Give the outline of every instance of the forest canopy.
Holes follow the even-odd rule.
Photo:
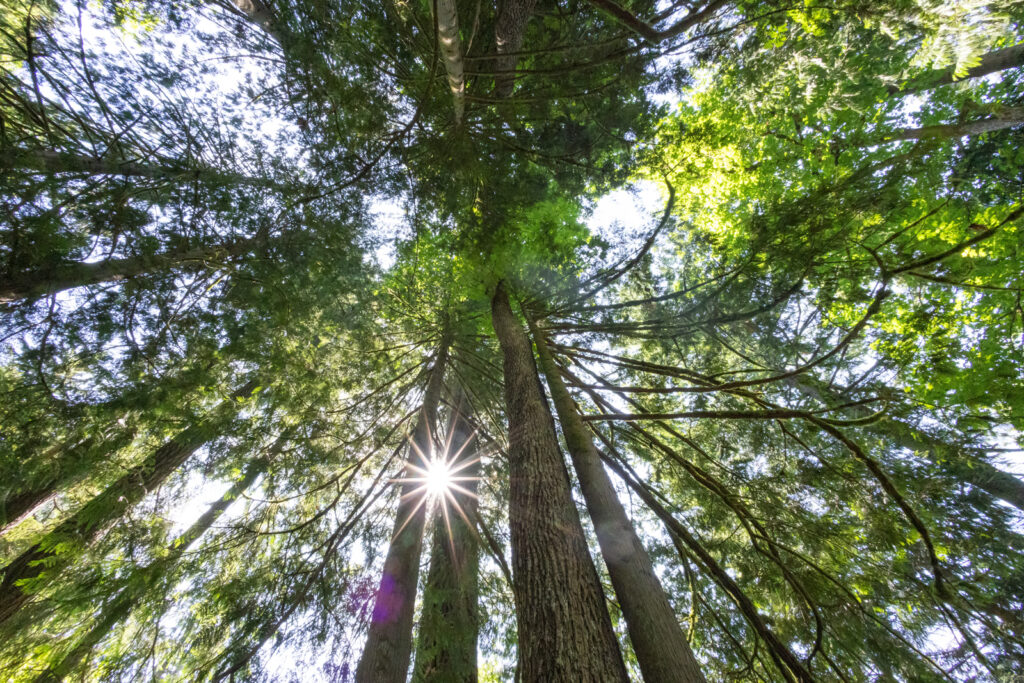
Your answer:
[[[6,0],[0,10],[0,678],[9,681],[707,682],[1018,681],[1024,662],[1024,5],[1008,0],[764,0]]]

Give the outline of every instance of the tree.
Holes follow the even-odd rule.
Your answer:
[[[1021,208],[1022,7],[1012,2],[789,3],[507,0],[497,3],[304,0],[46,3],[23,1],[0,10],[0,673],[8,680],[586,681],[1004,681],[1024,659],[1024,546],[1019,458],[1024,412]],[[609,210],[642,197],[647,210]]]

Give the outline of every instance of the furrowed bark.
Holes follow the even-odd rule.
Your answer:
[[[526,26],[534,10],[537,0],[499,0],[499,8],[495,28],[495,39],[498,56],[495,61],[495,93],[498,98],[511,96],[514,86],[517,57],[510,53],[517,53],[523,44]]]
[[[0,624],[7,622],[31,599],[32,594],[55,577],[79,556],[76,549],[89,545],[151,491],[158,487],[200,447],[211,439],[221,425],[236,413],[236,398],[248,397],[256,387],[256,382],[250,382],[216,408],[208,418],[186,429],[156,450],[141,463],[135,466],[47,535],[8,564],[2,571],[3,577],[0,583]],[[27,581],[34,583],[30,591],[20,584]]]
[[[356,672],[356,683],[405,683],[408,673],[412,647],[412,627],[426,513],[423,491],[418,491],[417,482],[403,482],[392,538],[384,564],[383,573],[376,596],[365,647]],[[451,340],[450,334],[446,331],[438,348],[424,394],[422,407],[407,450],[406,478],[417,477],[416,469],[425,467],[436,431],[437,412]]]
[[[984,461],[964,453],[958,445],[947,443],[899,419],[884,419],[862,425],[860,428],[873,433],[928,460],[964,481],[1017,508],[1024,511],[1024,482],[1019,478]],[[836,404],[845,402],[840,393],[806,377],[789,378],[788,383],[801,393],[816,400]],[[852,406],[845,411],[855,418],[866,417],[873,412],[865,406]]]
[[[20,273],[0,280],[0,304],[27,299],[31,300],[70,289],[98,283],[119,281],[150,273],[176,268],[197,270],[206,266],[208,262],[242,255],[266,242],[264,237],[260,236],[230,243],[194,249],[88,263],[75,262],[60,264],[50,268]]]
[[[434,5],[438,34],[438,38],[447,74],[449,86],[453,97],[455,126],[460,126],[463,119],[465,107],[465,93],[464,68],[456,5],[454,0],[435,0]]]
[[[267,465],[266,459],[249,463],[242,478],[236,482],[190,527],[169,546],[167,555],[139,570],[140,580],[131,582],[111,601],[102,608],[94,624],[63,657],[35,679],[37,683],[56,683],[68,676],[99,642],[121,621],[126,618],[144,597],[147,590],[159,581],[193,543],[201,537],[222,515],[239,496],[246,491],[265,470]]]
[[[478,624],[477,608],[479,549],[471,521],[476,518],[476,496],[479,468],[479,458],[474,430],[470,424],[469,406],[460,388],[454,401],[449,430],[447,459],[454,460],[451,469],[459,487],[450,491],[451,499],[437,502],[447,508],[434,511],[430,567],[425,587],[413,677],[415,683],[474,683],[478,680],[477,653]]]
[[[528,317],[540,361],[562,429],[608,570],[644,680],[651,682],[704,683],[705,679],[655,572],[651,561],[626,514],[598,454],[589,431],[582,420],[554,362],[543,335]]]
[[[510,524],[515,603],[518,629],[518,668],[524,683],[581,683],[628,680],[600,583],[571,494],[570,483],[527,336],[513,314],[503,284],[499,283],[492,301],[493,326],[504,357],[505,394],[509,424]]]

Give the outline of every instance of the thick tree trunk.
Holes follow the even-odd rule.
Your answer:
[[[499,7],[495,27],[496,50],[499,56],[495,61],[495,95],[502,98],[510,96],[514,86],[516,65],[518,58],[514,53],[518,52],[522,47],[527,24],[534,10],[537,0],[499,0]]]
[[[530,322],[539,358],[558,416],[559,420],[596,533],[644,680],[650,682],[704,683],[705,679],[692,652],[645,549],[636,534],[604,468],[589,431],[580,417],[544,339],[534,323]]]
[[[78,287],[105,282],[114,282],[173,268],[192,269],[201,269],[210,262],[241,255],[264,243],[265,239],[261,236],[237,241],[231,243],[200,248],[89,263],[74,262],[60,264],[53,267],[20,273],[0,279],[0,303],[9,303],[24,299],[34,299]]]
[[[519,672],[524,683],[582,683],[628,680],[601,586],[571,494],[570,483],[539,378],[528,338],[512,312],[504,287],[500,282],[492,300],[493,325],[504,356],[504,379],[509,430],[510,524],[515,601],[517,618]]]
[[[192,544],[202,536],[222,515],[239,496],[246,491],[265,470],[267,463],[264,459],[252,462],[246,469],[244,476],[230,487],[194,524],[171,543],[165,556],[138,571],[139,580],[132,582],[102,608],[95,623],[62,658],[36,679],[37,683],[56,683],[64,679],[114,627],[131,613],[148,589],[158,582]]]
[[[1003,471],[988,463],[963,452],[962,448],[954,444],[947,443],[901,420],[885,418],[860,426],[860,429],[874,433],[885,440],[922,456],[960,479],[1017,508],[1024,511],[1024,481],[1010,473]],[[797,377],[789,380],[789,384],[803,394],[816,400],[833,404],[841,404],[845,400],[841,393],[807,377]],[[854,418],[862,418],[873,414],[869,408],[862,406],[853,406],[844,411]]]
[[[465,108],[465,92],[464,69],[457,11],[455,0],[435,0],[438,38],[445,65],[450,89],[452,93],[454,105],[454,117],[456,126],[460,126],[462,122]]]
[[[451,499],[437,502],[438,509],[434,512],[430,566],[424,591],[413,677],[414,683],[477,683],[477,648],[478,630],[477,609],[479,549],[472,524],[477,509],[476,494],[479,470],[479,458],[474,430],[467,419],[469,406],[460,388],[454,401],[449,427],[446,458],[452,462],[451,469],[457,487],[450,488]]]
[[[0,582],[0,625],[9,620],[29,601],[32,592],[41,588],[40,581],[34,581],[30,590],[16,584],[22,581],[40,579],[44,582],[56,576],[77,557],[76,548],[88,545],[150,492],[159,486],[202,445],[207,442],[225,420],[234,414],[237,406],[235,398],[249,396],[257,385],[251,381],[215,409],[210,417],[188,428],[160,447],[141,463],[135,466],[47,535],[8,564],[2,571],[3,576]]]
[[[403,484],[391,542],[384,564],[383,573],[376,597],[366,644],[355,675],[357,683],[405,683],[408,673],[412,647],[412,629],[423,536],[426,519],[425,493],[412,481]],[[415,468],[424,468],[430,455],[436,430],[437,412],[449,350],[450,335],[446,332],[438,349],[425,391],[422,406],[408,448],[406,478],[417,477]]]

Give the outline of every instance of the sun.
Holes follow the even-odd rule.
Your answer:
[[[423,470],[422,483],[428,496],[439,498],[444,496],[445,492],[449,490],[453,482],[453,473],[448,462],[441,458],[433,458]]]

